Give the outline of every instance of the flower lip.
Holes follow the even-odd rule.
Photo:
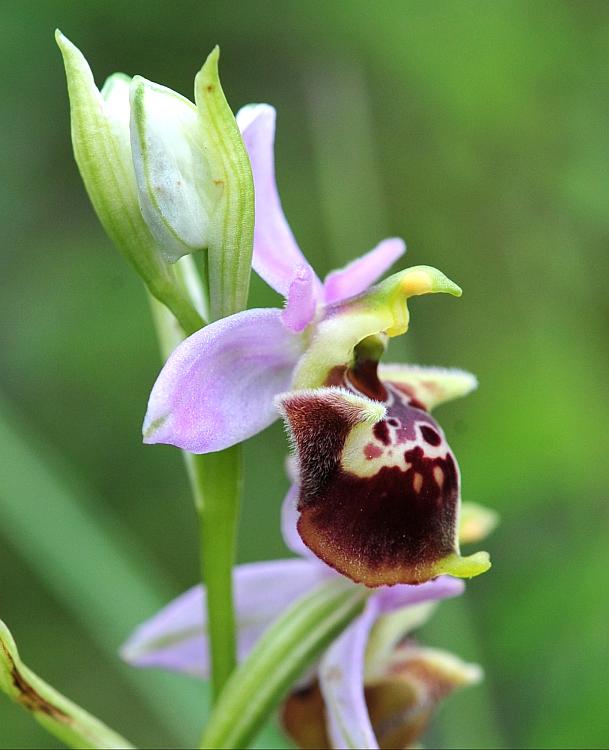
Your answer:
[[[357,361],[353,368],[343,370],[343,382],[334,379],[328,387],[287,393],[280,400],[282,412],[288,424],[299,461],[300,478],[298,531],[306,545],[324,562],[356,582],[371,586],[423,583],[444,572],[461,577],[471,577],[489,568],[488,558],[483,552],[463,559],[458,553],[457,524],[460,502],[460,478],[457,463],[439,425],[416,399],[398,384],[378,381],[376,362],[365,359]],[[383,393],[387,394],[385,400],[374,400]]]

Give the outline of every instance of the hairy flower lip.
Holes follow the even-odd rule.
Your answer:
[[[376,362],[367,358],[380,349],[374,343],[360,350],[352,367],[335,368],[326,387],[291,391],[277,399],[298,461],[299,477],[297,530],[307,547],[328,565],[355,582],[371,587],[424,583],[445,572],[461,578],[480,574],[491,566],[485,552],[461,558],[457,539],[460,502],[460,477],[457,463],[439,425],[425,410],[431,394],[440,400],[438,384],[412,376],[409,384],[379,381]],[[451,388],[471,389],[473,380],[453,372],[448,378]]]

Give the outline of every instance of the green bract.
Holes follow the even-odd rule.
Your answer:
[[[215,209],[210,226],[209,255],[208,265],[211,313],[212,320],[229,315],[246,307],[252,256],[254,225],[254,186],[249,157],[235,119],[223,93],[218,74],[219,50],[216,46],[195,78],[195,100],[205,140],[209,162],[219,188],[219,202]]]

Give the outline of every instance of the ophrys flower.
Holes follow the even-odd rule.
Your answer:
[[[189,337],[170,357],[153,388],[144,425],[145,441],[170,443],[196,453],[220,450],[258,433],[277,417],[275,396],[289,426],[299,461],[299,530],[306,544],[327,563],[352,579],[373,586],[398,583],[421,583],[444,573],[470,578],[490,567],[486,553],[460,558],[456,532],[460,502],[460,479],[457,463],[437,422],[428,414],[433,405],[468,392],[477,385],[474,377],[461,371],[388,365],[377,368],[389,337],[405,334],[409,326],[408,297],[444,291],[459,297],[461,289],[435,268],[417,265],[370,287],[404,250],[403,241],[390,238],[342,270],[331,273],[322,284],[298,247],[283,214],[274,180],[273,159],[274,110],[264,104],[243,108],[237,117],[251,160],[255,189],[254,269],[286,299],[285,309],[252,309],[220,320]]]

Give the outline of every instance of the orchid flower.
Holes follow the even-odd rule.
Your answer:
[[[435,703],[455,687],[479,681],[481,673],[478,667],[465,664],[450,655],[404,642],[405,637],[425,622],[439,600],[461,594],[464,587],[462,582],[447,575],[420,585],[402,585],[378,588],[368,597],[364,611],[329,647],[316,666],[302,678],[284,704],[282,715],[287,732],[302,747],[352,747],[367,748],[407,746],[425,729]],[[282,529],[286,545],[299,556],[295,558],[239,565],[234,571],[239,660],[244,659],[269,625],[292,603],[332,577],[343,580],[346,587],[355,587],[315,557],[302,542],[296,530],[295,492],[291,490],[285,499],[282,512]],[[205,678],[209,677],[206,600],[205,588],[199,585],[188,590],[137,629],[122,648],[123,659],[136,666],[161,668]],[[469,540],[475,540],[490,527],[485,522],[485,510],[471,506],[470,519],[482,519],[474,535],[469,524]],[[409,741],[399,745],[389,744],[394,731]]]
[[[438,270],[423,265],[402,271],[370,287],[405,250],[403,241],[390,238],[342,270],[331,272],[322,284],[300,251],[282,211],[274,178],[273,150],[275,113],[269,105],[251,105],[238,112],[237,119],[251,162],[255,189],[254,270],[286,299],[285,309],[250,309],[220,320],[189,337],[171,355],[153,387],[144,424],[145,443],[169,443],[195,453],[218,451],[256,434],[277,418],[277,404],[286,420],[299,460],[299,531],[306,544],[324,561],[353,580],[372,586],[400,583],[421,583],[444,573],[467,578],[489,569],[487,553],[461,558],[458,551],[457,529],[460,500],[460,479],[457,463],[438,424],[428,413],[433,406],[473,390],[476,379],[464,371],[387,365],[377,369],[388,338],[406,332],[409,320],[405,299],[422,293],[445,292],[459,296],[462,291]]]

